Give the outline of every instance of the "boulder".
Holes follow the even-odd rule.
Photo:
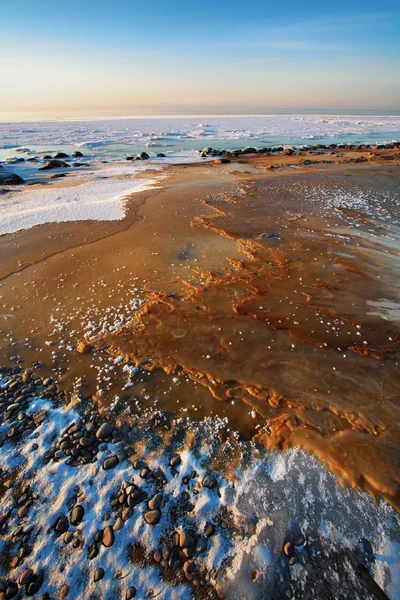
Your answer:
[[[137,157],[138,158],[142,160],[146,160],[150,158],[149,154],[145,152],[142,152],[138,154]]]
[[[157,153],[157,157],[162,158],[163,158],[167,156],[163,153]]]
[[[53,159],[49,160],[48,164],[40,168],[39,170],[47,170],[59,168],[66,168],[70,166],[70,165],[65,162],[61,160],[57,160]]]
[[[53,157],[56,159],[62,159],[69,158],[69,155],[63,152],[59,152]]]
[[[231,160],[226,158],[216,158],[218,159],[214,160],[214,164],[227,164],[231,162]]]
[[[0,184],[5,185],[17,185],[22,184],[25,182],[24,181],[21,177],[16,174],[2,171],[0,174]]]
[[[72,153],[72,156],[76,158],[81,157],[83,157],[83,153],[79,151],[76,151]]]
[[[256,148],[252,147],[245,147],[242,151],[243,154],[253,154],[257,153],[257,152]]]

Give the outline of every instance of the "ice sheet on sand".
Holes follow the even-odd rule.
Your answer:
[[[396,322],[400,322],[400,303],[393,300],[383,299],[377,301],[371,301],[367,300],[367,304],[376,309],[375,311],[369,312],[366,314],[371,315],[375,315],[380,317],[388,321]]]
[[[97,179],[74,186],[64,187],[47,186],[21,187],[16,188],[0,197],[0,235],[14,232],[44,223],[83,220],[118,220],[124,218],[124,198],[131,193],[143,191],[155,185],[155,180],[149,180],[119,179],[109,178],[107,179]]]

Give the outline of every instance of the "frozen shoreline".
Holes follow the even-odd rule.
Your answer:
[[[368,136],[381,135],[387,142],[393,138],[393,133],[400,133],[400,116],[312,115],[259,115],[249,116],[203,116],[104,118],[36,121],[29,122],[29,127],[24,127],[24,122],[0,123],[0,147],[7,148],[39,144],[70,144],[80,146],[90,144],[102,145],[119,144],[139,144],[143,146],[155,139],[174,143],[181,142],[196,141],[200,144],[208,139],[217,139],[223,141],[247,139],[261,139],[265,137],[277,137],[298,138],[306,140],[338,137],[344,140],[350,136]]]

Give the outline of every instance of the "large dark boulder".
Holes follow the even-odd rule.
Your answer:
[[[72,156],[76,158],[78,158],[83,157],[83,153],[79,151],[76,151],[72,153]]]
[[[47,170],[59,168],[65,168],[71,166],[65,162],[60,160],[53,159],[48,162],[48,164],[40,168],[39,170]]]
[[[69,155],[63,152],[59,152],[53,157],[56,159],[62,159],[69,158]]]
[[[15,185],[22,184],[25,182],[24,181],[21,177],[16,174],[2,171],[1,173],[0,171],[0,184],[5,185]]]
[[[244,154],[255,154],[257,153],[257,149],[253,147],[244,147],[241,152]]]
[[[146,160],[150,158],[149,154],[145,152],[142,152],[138,154],[138,158],[140,158],[142,160]]]

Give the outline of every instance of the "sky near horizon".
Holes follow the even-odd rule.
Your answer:
[[[33,112],[65,114],[139,114],[254,112],[277,108],[299,109],[372,108],[385,110],[400,109],[400,4],[392,0],[383,2],[354,0],[329,2],[321,0],[270,2],[264,0],[203,2],[192,0],[146,0],[140,3],[129,0],[69,0],[65,3],[52,0],[0,0],[0,112]]]

